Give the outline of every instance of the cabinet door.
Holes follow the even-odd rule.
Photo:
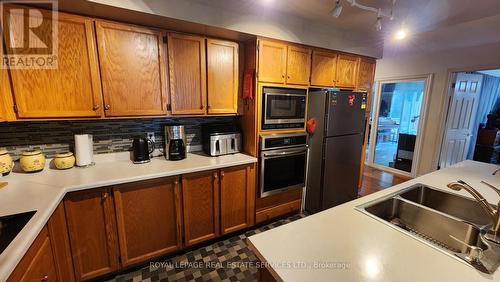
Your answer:
[[[312,56],[311,79],[311,85],[315,86],[328,87],[333,87],[335,83],[336,74],[337,54],[329,52],[313,51]]]
[[[217,171],[209,171],[182,175],[182,182],[183,213],[185,241],[186,246],[190,246],[219,236],[219,180]]]
[[[65,211],[63,202],[61,202],[53,213],[49,219],[47,226],[49,231],[51,242],[53,242],[52,247],[54,255],[54,260],[59,281],[70,282],[75,281],[74,270],[68,233]]]
[[[311,49],[303,48],[295,46],[288,46],[287,59],[287,73],[286,80],[287,84],[309,85],[311,60]]]
[[[10,276],[7,280],[9,282],[21,282],[42,281],[46,282],[61,281],[57,276],[49,233],[46,226],[44,227]]]
[[[358,66],[358,57],[344,54],[339,54],[337,62],[336,81],[336,87],[345,88],[353,88],[356,86],[356,82]]]
[[[7,70],[4,68],[0,68],[0,93],[3,93],[0,96],[0,122],[10,120],[15,120],[15,116],[14,112],[12,94]]]
[[[145,261],[151,258],[166,254],[180,249],[182,245],[180,203],[180,189],[178,177],[163,178],[120,185],[113,188],[113,190],[122,263],[124,267]]]
[[[359,62],[359,69],[357,83],[357,88],[361,90],[370,91],[372,88],[373,83],[374,79],[375,69],[375,62],[376,61],[363,58],[361,58]]]
[[[236,114],[238,103],[238,86],[239,82],[238,63],[239,59],[238,50],[238,43],[211,39],[207,39],[207,67],[208,71],[207,76],[208,80],[207,83],[208,87],[207,91],[208,97],[208,114]]]
[[[98,49],[106,116],[130,116],[159,115],[166,114],[166,98],[165,89],[166,75],[163,51],[163,32],[159,30],[101,21],[97,21],[96,26]]]
[[[69,234],[71,245],[76,281],[91,279],[114,271],[119,268],[119,256],[115,222],[114,204],[109,189],[105,188],[70,193],[64,200]]]
[[[263,82],[285,83],[286,64],[287,54],[287,46],[284,44],[276,42],[263,40],[259,40],[258,53],[258,81]]]
[[[202,37],[172,33],[168,35],[168,53],[170,80],[170,93],[171,113],[174,114],[186,115],[190,114],[197,115],[206,113],[206,64],[205,39]]]
[[[254,224],[255,206],[255,173],[254,164],[250,165],[226,168],[220,170],[220,177],[221,217],[221,233],[225,234],[252,226]]]
[[[56,69],[10,69],[12,80],[12,91],[14,95],[18,118],[54,118],[77,117],[98,117],[102,115],[102,99],[93,25],[92,19],[59,13],[57,22],[58,32],[58,64]],[[18,13],[12,12],[11,17],[19,19],[11,21],[14,25],[23,24],[22,15]],[[22,32],[17,33],[11,33],[11,40],[22,40]],[[47,18],[51,12],[43,11],[42,15]],[[15,27],[21,30],[21,26]],[[26,20],[36,20],[31,18]]]

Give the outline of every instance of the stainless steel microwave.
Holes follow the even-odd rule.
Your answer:
[[[300,129],[304,128],[305,124],[307,93],[306,89],[285,88],[271,87],[263,87],[262,112],[262,119],[261,128],[262,130],[283,129]]]

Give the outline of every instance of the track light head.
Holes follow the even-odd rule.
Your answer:
[[[382,29],[382,19],[381,17],[377,17],[377,19],[375,23],[375,28],[377,31],[381,31]]]
[[[332,9],[331,14],[333,17],[338,18],[340,15],[342,11],[342,7],[343,8],[341,4],[340,5],[340,0],[337,0],[334,8]]]

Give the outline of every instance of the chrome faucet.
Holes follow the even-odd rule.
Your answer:
[[[496,175],[500,170],[500,167],[499,167],[496,169],[495,170],[492,174],[492,175]]]
[[[485,238],[493,242],[500,244],[500,214],[499,210],[500,206],[500,200],[496,209],[490,204],[486,200],[480,193],[468,184],[461,180],[456,181],[458,182],[452,182],[446,185],[447,187],[456,191],[463,189],[472,195],[488,214],[491,218],[492,222],[492,226],[485,236]],[[481,182],[491,188],[500,195],[500,190],[488,183]]]

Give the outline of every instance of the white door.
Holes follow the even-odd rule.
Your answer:
[[[478,106],[478,102],[481,91],[483,76],[479,74],[462,73],[458,73],[449,106],[447,118],[446,129],[443,145],[441,150],[440,163],[440,168],[444,168],[465,160],[467,156],[471,138],[473,131],[473,126]]]

